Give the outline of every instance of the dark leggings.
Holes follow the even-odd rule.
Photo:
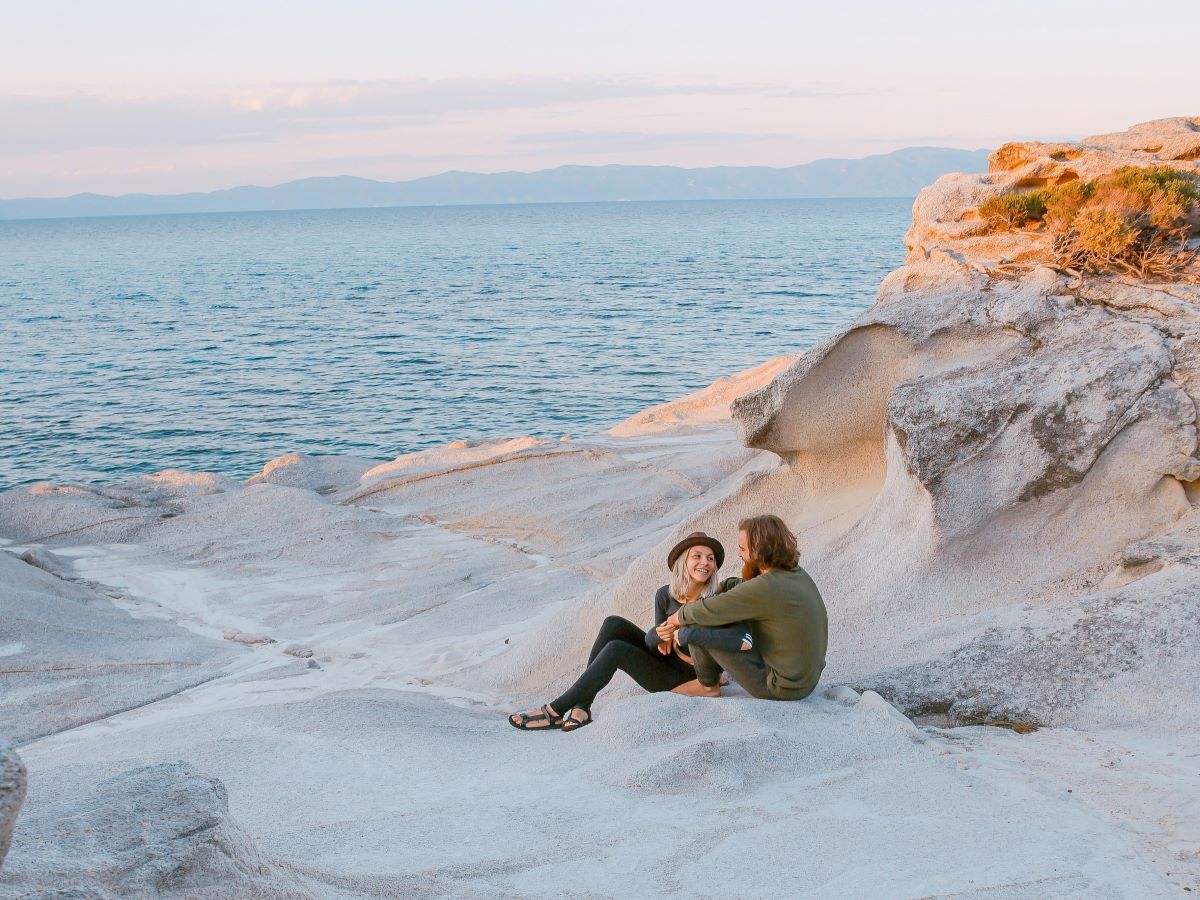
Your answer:
[[[645,690],[651,692],[668,691],[696,677],[694,669],[673,653],[665,656],[645,646],[645,632],[628,620],[618,616],[610,616],[605,619],[591,651],[585,671],[565,693],[549,704],[560,716],[575,705],[589,710],[597,694],[611,681],[617,670],[625,671]]]

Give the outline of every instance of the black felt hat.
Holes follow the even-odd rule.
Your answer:
[[[723,547],[719,541],[703,532],[699,531],[690,534],[672,548],[667,559],[669,569],[673,569],[675,563],[680,556],[690,548],[696,546],[705,546],[712,550],[715,556],[718,569],[723,565],[725,554]]]

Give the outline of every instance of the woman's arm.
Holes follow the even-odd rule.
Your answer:
[[[645,632],[645,642],[648,649],[656,650],[665,655],[670,653],[671,648],[669,642],[664,642],[656,630],[668,617],[667,608],[669,596],[669,588],[665,586],[656,591],[655,600],[655,624]]]

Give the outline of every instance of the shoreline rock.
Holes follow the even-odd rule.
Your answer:
[[[27,772],[18,754],[4,741],[0,739],[0,869],[3,869],[4,862],[10,848],[14,829],[26,795],[27,785]]]

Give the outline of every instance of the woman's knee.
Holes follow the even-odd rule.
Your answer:
[[[613,663],[619,668],[623,668],[622,662],[645,653],[642,649],[626,641],[620,640],[609,641],[601,651],[597,659],[603,658]]]
[[[628,635],[633,630],[640,630],[626,619],[620,616],[610,615],[604,619],[598,633],[598,639],[606,641],[618,640],[620,635]]]

